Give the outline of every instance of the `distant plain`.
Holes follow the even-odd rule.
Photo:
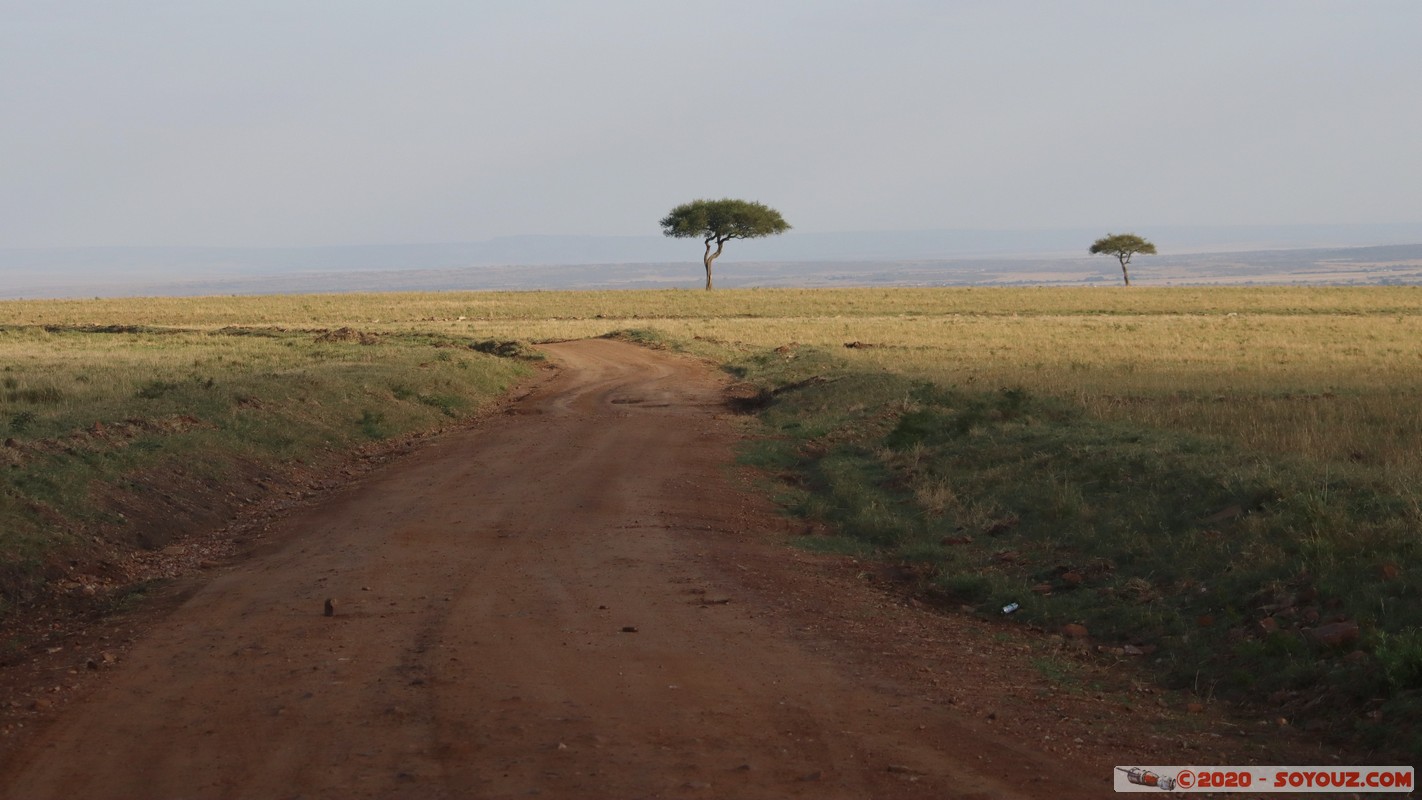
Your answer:
[[[470,244],[292,248],[73,248],[28,250],[0,249],[0,298],[182,296],[343,292],[693,288],[699,286],[698,244],[644,237],[527,237]],[[786,241],[741,242],[717,262],[716,283],[722,288],[894,286],[1113,286],[1121,283],[1121,271],[1113,258],[1087,256],[1083,245],[1095,234],[1075,231],[1016,235],[943,232],[891,235],[785,235]],[[1422,231],[1408,227],[1379,231],[1346,229],[1304,233],[1269,229],[1222,232],[1163,231],[1159,256],[1139,256],[1131,265],[1133,279],[1145,286],[1196,285],[1400,285],[1422,283],[1422,243]],[[1365,242],[1370,234],[1397,244],[1362,246],[1354,244],[1308,245],[1307,241]]]

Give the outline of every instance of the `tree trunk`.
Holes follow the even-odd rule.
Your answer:
[[[706,274],[706,283],[705,288],[708,292],[713,289],[712,276],[712,265],[714,261],[721,253],[724,246],[724,240],[717,240],[717,247],[714,253],[711,250],[712,239],[706,239],[706,253],[704,257],[704,262]]]
[[[1131,285],[1127,265],[1129,262],[1129,257],[1120,258],[1125,286],[1129,287]]]

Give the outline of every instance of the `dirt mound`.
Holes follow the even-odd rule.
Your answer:
[[[767,407],[773,400],[773,392],[768,388],[747,382],[740,382],[727,386],[723,394],[725,402],[728,408],[739,413],[753,413]]]
[[[526,342],[517,340],[495,340],[491,339],[469,344],[470,349],[487,354],[503,358],[514,358],[535,361],[545,360],[543,354]]]
[[[380,340],[377,335],[361,331],[348,327],[342,327],[335,330],[323,331],[316,337],[314,341],[326,343],[334,342],[343,343],[355,343],[363,345],[373,345],[378,344]]]

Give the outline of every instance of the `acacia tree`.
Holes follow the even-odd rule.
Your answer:
[[[1127,267],[1131,260],[1132,256],[1138,253],[1147,254],[1156,254],[1156,248],[1154,244],[1135,234],[1110,234],[1094,242],[1089,250],[1090,254],[1108,254],[1117,257],[1121,265],[1125,286],[1130,286],[1130,279]]]
[[[720,256],[727,241],[734,239],[758,238],[782,233],[790,228],[779,212],[761,203],[734,199],[716,200],[696,200],[677,206],[660,222],[664,235],[677,238],[702,238],[705,245],[704,265],[706,273],[706,290],[712,290],[712,263]]]

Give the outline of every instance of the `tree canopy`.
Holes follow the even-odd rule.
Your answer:
[[[704,263],[706,274],[706,290],[712,289],[712,263],[722,253],[725,243],[730,240],[756,238],[779,234],[791,228],[778,211],[758,202],[726,198],[718,200],[699,199],[679,205],[660,221],[664,235],[677,238],[701,238],[705,245]]]
[[[1157,250],[1154,244],[1139,236],[1133,234],[1110,234],[1095,241],[1088,250],[1092,254],[1108,254],[1117,257],[1121,265],[1125,286],[1130,286],[1130,279],[1127,267],[1131,260],[1132,256],[1138,253],[1145,254],[1156,254]]]

